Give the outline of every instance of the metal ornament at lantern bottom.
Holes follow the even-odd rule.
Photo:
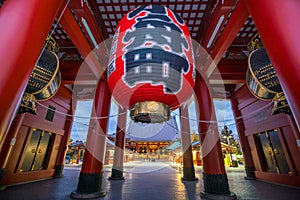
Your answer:
[[[145,101],[143,102],[139,102],[132,105],[130,111],[131,109],[130,114],[131,119],[135,122],[150,123],[161,123],[169,120],[170,114],[170,109],[168,105],[159,102],[153,101]]]

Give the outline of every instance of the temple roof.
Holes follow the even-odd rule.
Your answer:
[[[167,147],[166,146],[166,150],[174,150],[180,147],[181,147],[181,142],[180,141],[176,141],[170,145]]]
[[[180,135],[175,116],[171,116],[169,121],[162,123],[163,124],[157,123],[150,124],[144,123],[136,123],[132,121],[130,123],[128,127],[126,137],[127,137],[132,141],[156,142],[161,141],[161,142],[174,140],[180,137]]]

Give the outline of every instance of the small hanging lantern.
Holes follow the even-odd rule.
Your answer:
[[[108,84],[116,101],[124,107],[131,110],[130,116],[135,122],[154,123],[158,123],[169,120],[170,111],[176,108],[188,98],[192,93],[195,72],[192,45],[190,35],[187,27],[182,19],[170,9],[159,5],[147,5],[138,7],[123,17],[116,29],[112,44],[108,68]]]
[[[25,91],[28,93],[32,94],[38,100],[46,100],[52,97],[57,91],[59,87],[61,79],[61,77],[59,69],[59,60],[57,56],[54,52],[49,51],[45,49],[42,54],[37,64],[34,68],[32,73],[31,73],[29,81]]]
[[[36,114],[35,103],[38,100],[43,101],[41,100],[46,100],[52,97],[57,92],[60,85],[61,79],[59,68],[59,60],[57,55],[58,51],[58,47],[57,44],[51,36],[47,36],[46,45],[44,50],[38,61],[31,74],[24,94],[21,101],[18,113],[22,113],[27,112],[34,114]]]
[[[260,35],[256,34],[248,45],[248,49],[250,53],[248,61],[248,69],[246,75],[246,82],[249,89],[254,96],[262,100],[268,100],[273,99],[274,105],[272,112],[273,116],[275,114],[283,113],[291,115],[291,111],[288,104],[275,71],[261,40]]]

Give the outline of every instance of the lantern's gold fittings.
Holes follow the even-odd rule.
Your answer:
[[[159,102],[153,101],[146,101],[142,102],[139,102],[132,105],[130,115],[131,119],[135,122],[150,123],[162,123],[169,120],[170,114],[170,109],[168,105]]]

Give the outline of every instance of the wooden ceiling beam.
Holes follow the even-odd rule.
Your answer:
[[[88,1],[77,1],[72,0],[74,1],[70,1],[69,5],[72,10],[72,11],[77,17],[79,21],[79,22],[85,30],[86,34],[88,37],[91,44],[95,47],[104,40],[104,38],[101,32],[99,31],[100,29],[95,19],[95,18],[90,11],[89,7],[88,6]],[[83,21],[85,21],[88,26],[87,28]],[[90,31],[90,35],[89,33]]]
[[[218,1],[218,3],[214,9],[209,21],[206,26],[207,27],[204,33],[201,41],[201,45],[206,49],[208,53],[210,53],[213,46],[213,45],[217,39],[217,37],[219,34],[231,11],[234,7],[237,1],[233,0],[225,0],[224,2],[222,1]]]
[[[66,7],[65,1],[61,7],[61,12],[63,12],[63,14],[59,22],[68,35],[71,40],[78,50],[93,73],[95,77],[99,80],[99,78],[104,71],[104,68],[101,67],[97,58],[88,42],[86,38],[69,8],[64,9],[65,5]]]
[[[247,67],[247,59],[240,60],[236,59],[237,60],[227,59],[222,59],[219,63],[217,67],[214,71],[209,78],[210,83],[213,84],[241,84],[245,83],[245,79]]]
[[[222,74],[245,74],[247,69],[248,64],[248,60],[246,59],[222,59],[217,66],[212,74],[216,72],[218,72]]]
[[[226,26],[225,27],[214,48],[211,54],[211,56],[212,60],[209,59],[206,63],[204,69],[206,73],[207,77],[209,77],[215,69],[226,51],[230,46],[236,37],[236,36],[245,22],[248,18],[249,17],[249,13],[247,8],[243,1],[239,1],[236,6],[236,7],[228,21]]]
[[[88,1],[90,6],[91,12],[95,13],[94,14],[94,17],[96,22],[98,26],[99,31],[101,31],[101,35],[103,36],[103,40],[108,39],[109,37],[109,36],[106,29],[104,24],[104,20],[102,19],[101,14],[99,8],[99,4],[98,6],[97,0],[90,0]],[[125,4],[121,2],[123,1],[118,1],[120,2],[120,6],[123,5]]]
[[[90,84],[88,85],[94,84],[98,81],[97,80],[93,73],[88,66],[86,62],[80,61],[61,61],[60,64],[60,70],[63,84],[70,84],[72,85],[77,84],[81,84],[85,85]]]
[[[245,76],[241,76],[242,75],[238,76],[234,76],[236,77],[231,76],[233,77],[228,76],[221,79],[217,78],[215,80],[213,76],[210,80],[209,78],[209,83],[213,85],[218,84],[226,85],[229,84],[244,84],[245,82]]]

